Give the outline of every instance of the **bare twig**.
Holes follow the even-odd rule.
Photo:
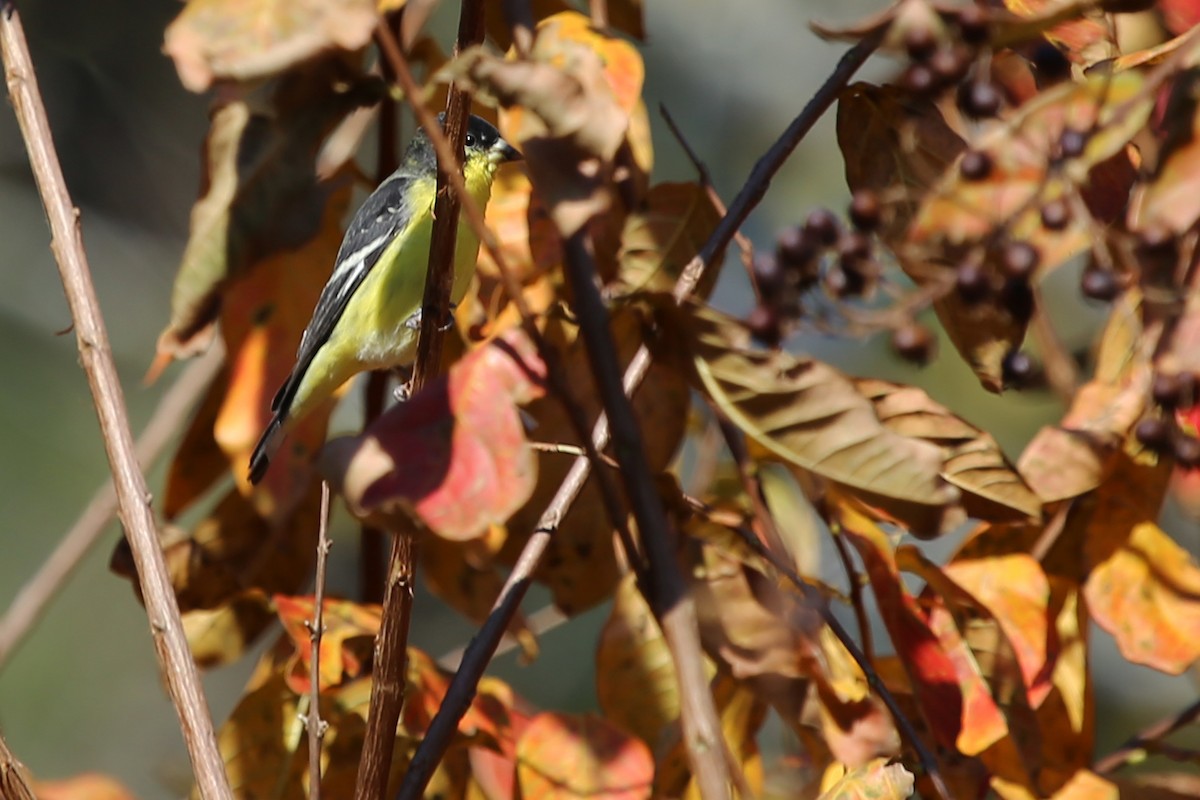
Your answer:
[[[191,655],[159,543],[148,490],[135,455],[124,400],[82,242],[78,211],[71,201],[59,163],[20,18],[11,1],[0,9],[0,49],[5,63],[7,84],[50,224],[54,252],[73,319],[80,356],[91,389],[115,483],[119,514],[131,544],[162,676],[179,717],[200,793],[206,798],[220,799],[232,797],[197,670]]]
[[[1045,307],[1043,295],[1040,288],[1034,287],[1035,309],[1031,325],[1032,331],[1041,351],[1047,383],[1063,403],[1071,403],[1079,384],[1079,371],[1071,355],[1067,350],[1053,326]]]
[[[1146,751],[1146,749],[1155,745],[1163,738],[1200,719],[1200,699],[1174,714],[1159,720],[1135,734],[1112,753],[1096,762],[1093,767],[1093,771],[1102,775],[1115,771]]]
[[[7,800],[35,800],[30,778],[26,767],[10,750],[1,732],[0,734],[0,798]],[[0,4],[0,14],[4,13],[2,4]]]
[[[400,800],[418,800],[474,696],[478,683],[530,585],[533,573],[548,546],[551,536],[585,484],[591,469],[589,459],[577,458],[535,527],[497,599],[487,620],[469,643],[445,697],[414,756],[399,793]],[[771,149],[760,159],[730,209],[697,256],[685,268],[677,282],[672,296],[680,303],[690,295],[717,254],[724,249],[765,193],[767,184],[810,129],[834,101],[840,91],[879,44],[880,35],[872,35],[850,49],[827,80]],[[643,381],[651,362],[649,349],[641,346],[624,372],[623,391],[630,396]],[[609,445],[608,418],[602,414],[594,426],[591,440],[594,450],[601,451]],[[514,0],[505,0],[506,13],[510,6],[519,11],[527,5]]]
[[[411,533],[401,532],[394,535],[380,629],[376,638],[372,687],[366,735],[355,790],[356,800],[376,800],[384,796],[393,753],[395,732],[403,705],[409,623],[411,618],[417,545]],[[438,190],[433,211],[434,221],[422,307],[423,313],[411,388],[414,393],[439,372],[444,338],[443,321],[449,316],[458,222],[463,201],[471,202],[463,184],[462,155],[470,102],[468,94],[452,87],[448,97],[444,135],[427,108],[418,103],[411,103],[419,121],[440,144],[448,139],[453,148],[437,147],[439,163]],[[461,7],[456,52],[482,42],[484,34],[484,8],[482,0],[464,0]],[[415,84],[391,29],[382,22],[377,31],[388,61],[411,101]]]
[[[329,724],[320,718],[320,648],[323,631],[323,608],[328,554],[331,548],[331,542],[328,537],[328,530],[330,511],[330,489],[327,481],[322,481],[315,578],[313,619],[307,623],[310,635],[310,695],[309,709],[305,719],[308,736],[309,752],[310,800],[319,800],[321,780],[321,755],[322,743]]]
[[[0,622],[0,670],[4,666],[45,612],[50,603],[103,533],[117,510],[117,499],[111,480],[106,480],[93,496],[70,529],[39,569],[20,589]],[[153,464],[187,419],[196,398],[210,383],[222,365],[224,352],[219,340],[203,356],[190,364],[163,396],[136,442],[135,455],[143,468]]]
[[[839,533],[835,533],[831,536],[849,582],[849,597],[854,613],[860,636],[865,657],[869,660],[874,658],[873,636],[866,612],[863,597],[863,580],[854,565],[852,557],[844,536]]]
[[[646,455],[642,433],[629,396],[624,392],[621,369],[610,327],[610,318],[599,289],[598,274],[587,232],[578,232],[564,242],[564,271],[574,297],[574,308],[596,386],[610,424],[621,475],[650,567],[649,582],[640,586],[658,619],[673,660],[680,689],[682,731],[690,764],[704,798],[730,797],[731,765],[720,755],[724,753],[720,721],[704,670],[695,607],[677,563],[673,544],[676,535],[671,527]]]
[[[570,619],[553,605],[547,605],[526,616],[525,621],[529,632],[539,637],[556,629]],[[457,670],[462,662],[466,648],[458,647],[448,652],[437,660],[440,667],[451,671]],[[491,657],[496,658],[520,647],[520,643],[515,637],[505,634]]]

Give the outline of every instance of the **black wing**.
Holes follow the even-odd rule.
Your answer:
[[[292,372],[274,397],[271,408],[279,417],[285,417],[303,378],[317,352],[329,338],[351,299],[394,238],[410,221],[414,211],[404,197],[412,177],[399,169],[381,184],[366,200],[356,213],[347,230],[337,256],[335,269],[319,298],[311,319],[302,337]]]

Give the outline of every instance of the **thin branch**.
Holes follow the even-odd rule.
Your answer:
[[[525,617],[526,626],[535,637],[539,637],[558,628],[570,619],[553,605],[547,605]],[[438,659],[438,664],[444,669],[451,671],[459,669],[465,654],[466,647],[458,647],[446,653]],[[505,634],[491,657],[496,658],[521,647],[521,643],[515,637]]]
[[[586,482],[591,469],[589,459],[578,457],[540,518],[483,625],[468,644],[460,666],[451,681],[445,697],[414,756],[397,797],[401,800],[418,800],[470,704],[483,674],[532,581],[532,575],[549,545],[550,538]],[[691,294],[718,253],[722,252],[764,194],[771,178],[878,45],[881,35],[873,35],[850,49],[827,80],[771,149],[760,159],[730,209],[697,256],[684,268],[672,295],[681,303]],[[652,361],[647,347],[640,347],[624,372],[623,391],[630,396],[642,382]],[[602,413],[593,429],[591,440],[594,450],[603,451],[609,444],[608,419]],[[505,7],[519,10],[527,6],[517,0],[506,0]],[[489,242],[481,235],[485,247]]]
[[[37,572],[20,588],[0,623],[0,671],[16,651],[47,609],[50,603],[104,532],[118,509],[116,495],[111,479],[99,487],[72,526]],[[223,364],[224,352],[219,340],[203,356],[189,364],[176,381],[163,395],[135,445],[135,455],[142,466],[147,467],[154,463],[188,418],[196,399],[211,382]]]
[[[387,532],[363,523],[360,529],[359,554],[360,596],[364,602],[381,604],[384,599],[389,551]],[[390,375],[386,372],[377,371],[370,373],[366,384],[364,400],[364,429],[382,414],[388,389]]]
[[[1056,395],[1065,403],[1069,404],[1074,397],[1079,384],[1079,371],[1071,355],[1067,350],[1052,323],[1046,309],[1043,294],[1036,285],[1033,289],[1035,298],[1034,311],[1031,327],[1032,331],[1041,351],[1047,382]]]
[[[73,319],[82,366],[88,378],[116,488],[119,513],[134,556],[160,668],[178,716],[201,796],[217,800],[232,797],[198,673],[191,655],[161,549],[145,479],[137,463],[124,400],[82,242],[78,210],[73,206],[59,163],[20,18],[12,1],[0,8],[0,49],[5,63],[7,84],[52,232],[52,246]]]
[[[863,596],[863,580],[854,565],[852,557],[844,536],[839,533],[835,533],[831,536],[849,583],[849,595],[862,643],[862,648],[867,659],[873,661],[874,655],[873,636],[865,608]]]
[[[399,532],[393,538],[388,580],[385,590],[380,631],[376,637],[372,687],[366,733],[355,789],[355,800],[376,800],[384,796],[390,772],[396,727],[402,710],[407,659],[407,642],[412,609],[417,544],[411,533]],[[439,372],[444,338],[443,321],[449,316],[458,222],[463,201],[471,202],[463,184],[462,163],[470,100],[466,93],[452,87],[447,100],[445,137],[428,110],[420,103],[411,103],[419,122],[441,144],[448,138],[453,148],[438,147],[438,189],[433,211],[434,221],[422,306],[422,319],[411,389],[414,394]],[[463,0],[460,13],[456,53],[484,41],[484,8],[482,0]],[[415,82],[391,29],[382,21],[377,31],[387,59],[412,101]]]
[[[1200,700],[1196,700],[1181,711],[1165,718],[1161,719],[1140,731],[1124,743],[1114,752],[1096,762],[1093,767],[1093,771],[1102,775],[1112,772],[1120,768],[1144,752],[1146,748],[1155,744],[1160,740],[1186,726],[1200,719]]]
[[[330,489],[327,481],[322,481],[315,578],[313,619],[307,623],[310,635],[310,696],[309,709],[305,719],[309,746],[309,800],[319,800],[321,783],[321,757],[322,743],[329,724],[320,718],[320,648],[323,631],[323,608],[327,567],[327,557],[332,545],[328,537],[328,529],[330,514]]]
[[[640,586],[658,620],[674,662],[680,691],[682,728],[690,765],[703,798],[731,797],[730,763],[724,758],[713,756],[723,753],[722,734],[718,712],[705,675],[695,607],[675,558],[676,533],[671,526],[646,455],[643,436],[630,398],[625,394],[617,351],[610,327],[610,318],[598,285],[598,274],[588,233],[581,231],[568,238],[564,244],[564,272],[574,297],[573,305],[595,383],[610,424],[620,472],[650,568],[649,581]]]

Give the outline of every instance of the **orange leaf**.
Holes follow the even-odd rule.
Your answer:
[[[1023,553],[985,559],[954,561],[942,570],[952,580],[970,594],[994,617],[1013,648],[1028,692],[1030,706],[1036,708],[1050,690],[1047,651],[1050,624],[1048,619],[1049,583],[1037,560]]]
[[[33,787],[37,798],[41,800],[134,800],[134,795],[117,780],[107,775],[96,773],[87,773],[66,779],[47,781],[35,781]]]
[[[1077,13],[1081,18],[1060,23],[1046,32],[1046,38],[1063,48],[1073,62],[1089,65],[1111,54],[1105,46],[1109,42],[1110,35],[1102,16],[1083,16],[1083,9],[1092,6],[1087,3],[1076,3]],[[1003,0],[1008,10],[1021,17],[1032,18],[1043,17],[1057,10],[1057,6],[1070,5],[1054,0]]]
[[[1200,657],[1200,568],[1188,553],[1152,522],[1144,522],[1135,526],[1115,553],[1093,569],[1084,588],[1089,610],[1096,622],[1115,637],[1122,654],[1129,660],[1172,674],[1180,674]]]
[[[978,754],[1007,734],[1007,724],[980,675],[978,668],[943,603],[936,600],[923,609],[903,585],[891,545],[883,531],[849,499],[840,499],[832,508],[837,526],[860,553],[890,636],[913,685],[914,695],[922,707],[938,741],[967,755]]]
[[[649,797],[654,774],[654,762],[649,750],[643,742],[625,733],[608,721],[595,715],[571,715],[547,711],[534,717],[517,744],[518,778],[521,796],[527,800],[541,800],[545,798],[600,798],[607,800]]]
[[[320,647],[319,688],[323,691],[362,674],[364,663],[361,653],[370,654],[380,623],[380,610],[378,606],[358,604],[342,600],[326,599],[323,604],[323,631]],[[294,668],[288,671],[287,680],[289,686],[296,694],[305,694],[310,690],[311,672],[311,645],[309,625],[313,618],[314,607],[313,598],[275,595],[273,600],[286,634],[291,638],[295,648]],[[346,647],[355,639],[359,640],[358,652]]]
[[[339,439],[329,443],[322,457],[322,469],[343,494],[351,510],[358,516],[382,519],[411,512],[439,536],[459,540],[477,538],[489,524],[503,522],[528,499],[536,483],[537,461],[525,435],[516,404],[541,396],[545,369],[527,335],[516,330],[490,345],[477,349],[452,367],[450,372],[406,402],[391,409],[359,436]]]

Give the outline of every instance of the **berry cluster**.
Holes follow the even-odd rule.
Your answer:
[[[1151,396],[1163,414],[1143,418],[1135,427],[1134,434],[1139,443],[1148,449],[1161,454],[1169,454],[1182,466],[1189,468],[1200,468],[1200,440],[1188,433],[1179,426],[1175,416],[1176,410],[1193,407],[1200,398],[1200,382],[1195,374],[1188,372],[1170,372],[1160,371],[1155,374],[1152,381]]]
[[[883,222],[884,208],[875,192],[863,190],[854,194],[847,212],[850,225],[846,226],[829,209],[819,208],[810,213],[803,224],[786,228],[778,235],[774,253],[757,255],[753,264],[754,279],[760,301],[745,321],[757,340],[769,346],[777,346],[783,337],[785,325],[801,316],[804,295],[819,287],[830,298],[836,300],[863,296],[873,289],[879,274],[872,234]]]

